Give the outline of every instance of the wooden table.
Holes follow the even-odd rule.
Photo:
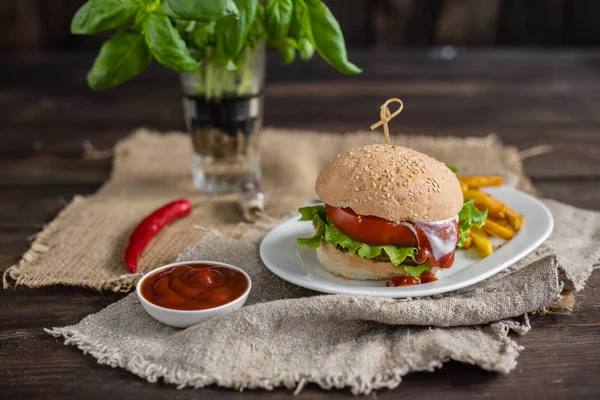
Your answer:
[[[526,171],[542,195],[581,207],[600,210],[600,52],[560,51],[545,52],[477,51],[449,59],[434,51],[399,52],[395,53],[356,51],[351,58],[366,71],[361,76],[341,76],[319,60],[283,68],[276,56],[269,60],[265,121],[267,125],[345,132],[369,127],[382,100],[400,95],[407,107],[396,124],[406,132],[440,135],[479,136],[494,132],[506,143],[523,150],[541,144],[552,144],[553,152],[525,160]],[[155,66],[133,82],[111,91],[93,94],[85,85],[85,73],[94,56],[65,54],[34,54],[3,58],[0,64],[0,264],[5,268],[13,264],[28,247],[28,239],[63,208],[74,194],[91,194],[109,177],[110,160],[92,161],[82,159],[82,142],[89,139],[99,150],[108,148],[139,125],[164,130],[183,129],[180,89],[175,75]],[[74,288],[54,287],[0,292],[0,398],[32,398],[89,399],[120,398],[169,399],[216,398],[225,395],[238,398],[271,398],[291,395],[285,390],[236,392],[217,388],[177,390],[162,383],[151,385],[125,371],[97,364],[94,359],[44,333],[41,328],[71,324],[119,299],[121,295]],[[595,274],[579,297],[574,313],[533,318],[533,331],[518,341],[524,348],[515,371],[504,377],[472,366],[451,362],[435,373],[411,373],[397,390],[379,392],[370,398],[499,398],[600,398],[600,274]],[[347,397],[348,391],[326,392],[309,385],[298,398]]]

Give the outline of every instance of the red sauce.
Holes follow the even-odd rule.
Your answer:
[[[388,287],[407,286],[411,286],[419,284],[419,279],[408,275],[406,276],[401,276],[395,277],[386,282],[386,286]]]
[[[428,283],[433,282],[438,280],[437,276],[432,272],[430,271],[425,271],[421,273],[420,278],[420,283]]]
[[[434,273],[430,271],[425,271],[421,273],[421,274],[419,279],[411,276],[401,276],[395,277],[391,279],[386,282],[386,287],[409,286],[433,282],[439,280]]]
[[[195,263],[177,266],[156,272],[147,277],[141,285],[141,293],[144,298],[155,305],[171,309],[182,310],[202,310],[217,307],[228,303],[242,296],[248,287],[248,281],[244,274],[234,269],[210,264]]]

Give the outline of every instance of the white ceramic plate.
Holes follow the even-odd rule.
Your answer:
[[[430,283],[405,287],[385,287],[385,280],[371,281],[346,280],[335,276],[322,268],[316,256],[315,250],[297,245],[296,238],[312,236],[314,231],[311,222],[299,222],[299,216],[279,224],[266,235],[260,246],[260,256],[267,267],[275,274],[287,281],[306,288],[326,293],[366,295],[397,298],[427,296],[456,290],[479,282],[501,271],[527,255],[548,238],[553,228],[553,218],[548,208],[536,198],[518,190],[507,187],[498,187],[484,190],[525,216],[525,225],[513,239],[503,244],[489,256],[482,259],[478,257],[474,250],[457,250],[455,261],[452,267],[437,272],[438,281]]]

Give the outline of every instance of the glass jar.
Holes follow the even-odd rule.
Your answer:
[[[263,116],[263,97],[262,93],[265,77],[265,47],[263,43],[251,48],[246,48],[241,54],[235,70],[231,70],[214,62],[203,62],[196,73],[185,73],[180,75],[184,93],[183,103],[186,125],[191,137],[193,147],[192,174],[194,183],[201,191],[219,193],[238,191],[242,182],[259,179],[261,175],[258,142]]]

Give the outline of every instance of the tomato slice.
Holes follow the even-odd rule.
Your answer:
[[[379,217],[357,215],[351,208],[337,208],[326,204],[326,211],[328,216],[332,223],[346,235],[355,240],[374,246],[392,245],[402,247],[417,247],[418,243],[416,236],[408,226],[387,220]]]

